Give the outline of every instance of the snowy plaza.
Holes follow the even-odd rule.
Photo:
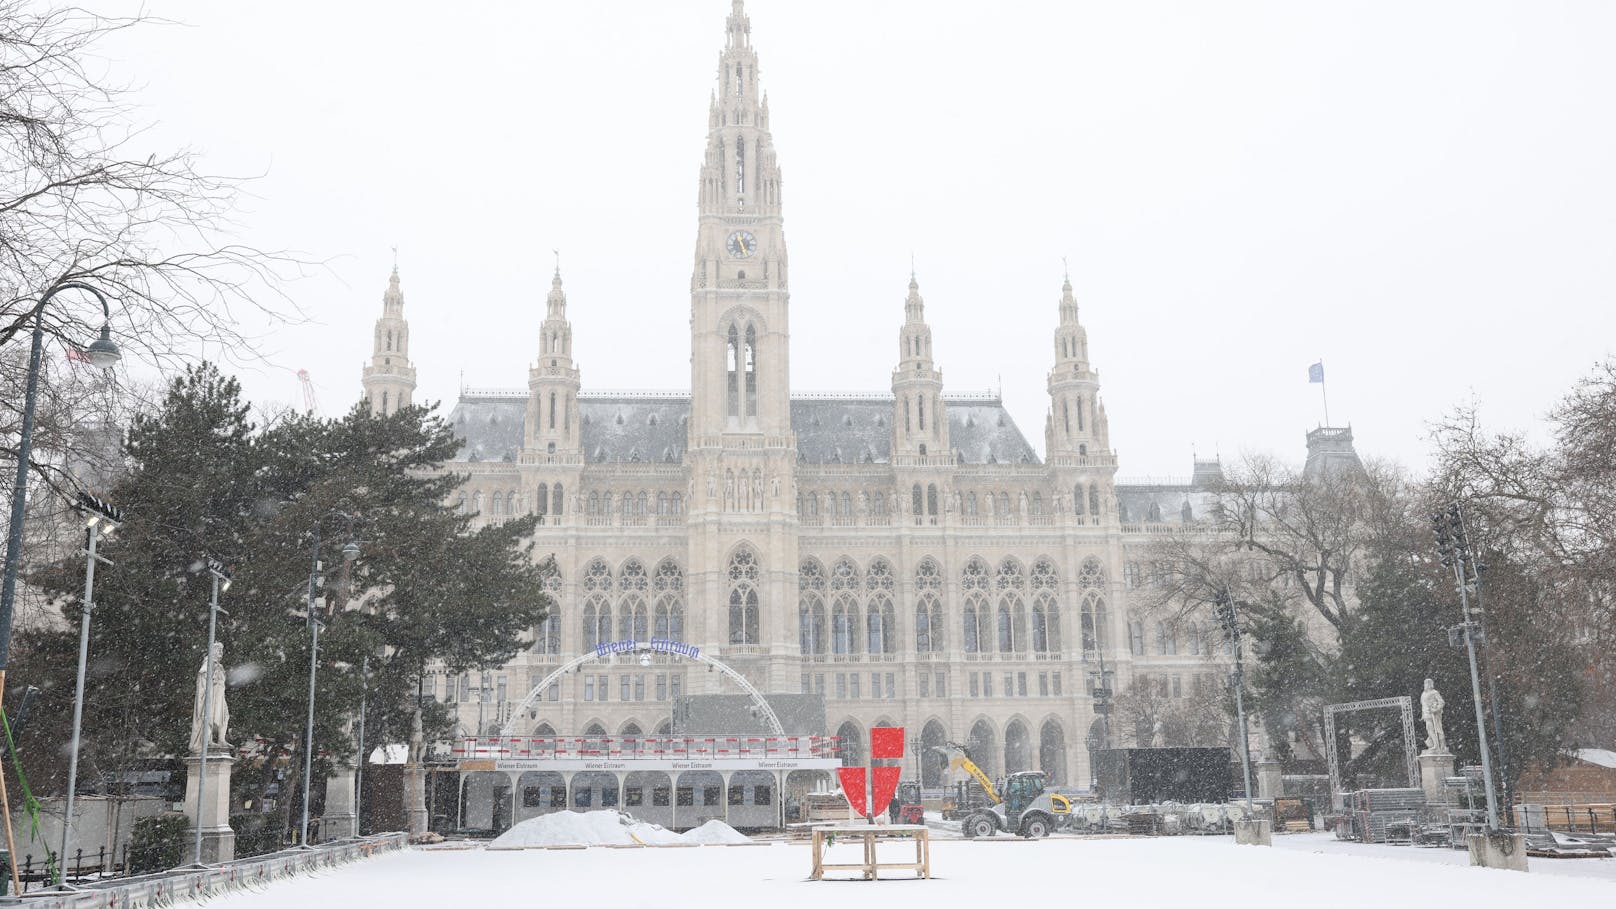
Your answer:
[[[1616,860],[1533,860],[1529,875],[1469,867],[1464,852],[1339,843],[1326,834],[1276,837],[1274,848],[1237,847],[1229,837],[1101,839],[1055,838],[1035,841],[1001,838],[986,841],[936,840],[932,846],[934,878],[928,882],[901,876],[876,882],[808,881],[809,847],[803,842],[777,842],[743,846],[499,850],[482,848],[418,848],[348,865],[320,875],[276,882],[260,892],[235,892],[209,904],[234,909],[368,905],[413,909],[519,896],[549,902],[583,901],[595,909],[652,905],[686,906],[716,901],[724,905],[789,907],[826,905],[854,909],[920,900],[932,907],[1011,905],[1034,899],[1140,906],[1246,906],[1277,899],[1316,907],[1448,905],[1478,906],[1606,905],[1616,894]]]

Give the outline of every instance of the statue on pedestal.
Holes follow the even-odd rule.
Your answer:
[[[1422,720],[1427,732],[1426,753],[1437,754],[1450,754],[1442,724],[1442,717],[1445,701],[1435,687],[1433,679],[1427,678],[1424,682],[1424,690],[1420,697]]]
[[[412,714],[408,750],[408,764],[417,765],[423,763],[425,750],[421,710],[417,708]]]
[[[201,753],[205,740],[210,751],[226,755],[232,748],[226,740],[229,713],[225,698],[226,676],[222,664],[223,644],[216,641],[197,673],[190,742],[190,751],[195,754]],[[211,696],[207,689],[211,679]]]

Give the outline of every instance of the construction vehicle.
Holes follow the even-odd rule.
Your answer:
[[[893,817],[896,823],[917,825],[924,824],[924,812],[921,787],[919,781],[909,780],[899,783],[893,799]]]
[[[962,769],[974,779],[988,799],[990,804],[972,809],[961,818],[962,830],[967,838],[987,837],[1003,831],[1029,838],[1042,838],[1071,822],[1071,801],[1064,796],[1046,791],[1048,777],[1041,771],[1022,771],[1011,774],[997,787],[974,760],[965,745],[948,741],[945,751],[953,753],[948,770]]]

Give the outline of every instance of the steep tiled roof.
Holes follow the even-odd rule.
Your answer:
[[[586,395],[580,398],[581,438],[586,460],[591,463],[622,462],[678,463],[684,453],[690,404],[687,396],[621,395]],[[791,400],[791,415],[801,461],[809,463],[887,463],[890,459],[892,399],[875,396],[799,398]],[[518,394],[463,395],[450,414],[449,420],[464,443],[456,461],[515,461],[522,447],[526,399]],[[1000,401],[990,399],[946,400],[952,444],[964,463],[1037,463],[1038,457]]]

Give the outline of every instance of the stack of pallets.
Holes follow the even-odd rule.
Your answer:
[[[1410,824],[1417,825],[1425,807],[1425,794],[1421,788],[1398,788],[1394,789],[1369,789],[1352,792],[1349,797],[1348,809],[1352,813],[1355,831],[1362,842],[1385,843],[1388,839],[1388,825],[1395,825],[1397,829],[1407,830]]]

